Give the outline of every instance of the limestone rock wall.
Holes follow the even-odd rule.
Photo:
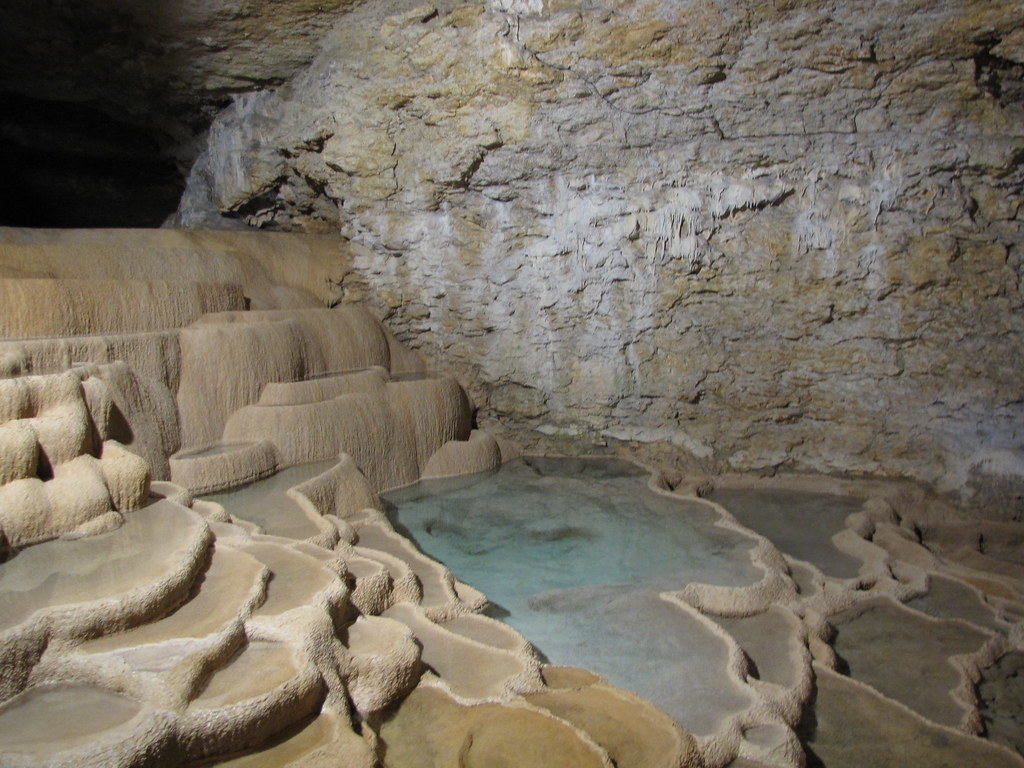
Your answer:
[[[184,225],[234,217],[255,226],[301,231],[335,225],[351,243],[354,267],[343,282],[349,296],[376,304],[400,338],[463,372],[486,421],[571,436],[673,447],[681,461],[716,468],[904,473],[952,488],[984,489],[995,474],[1013,486],[1024,474],[1021,427],[1024,421],[1021,204],[1024,154],[1024,6],[1019,2],[833,2],[822,0],[729,3],[680,0],[595,4],[505,1],[419,8],[383,19],[374,9],[357,9],[328,38],[312,66],[285,86],[239,99],[216,119],[178,212]]]

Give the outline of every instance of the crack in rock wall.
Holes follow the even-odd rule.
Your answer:
[[[1007,516],[1024,512],[1024,348],[1022,202],[1024,177],[1024,3],[783,0],[738,3],[673,0],[595,4],[507,0],[488,4],[421,6],[385,18],[378,8],[357,8],[325,40],[314,64],[283,86],[239,98],[216,119],[177,213],[182,226],[217,226],[227,218],[285,231],[340,230],[353,252],[346,297],[374,304],[401,338],[474,383],[482,419],[512,432],[670,448],[679,464],[712,469],[906,474],[954,490]]]

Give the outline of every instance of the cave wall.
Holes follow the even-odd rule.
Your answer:
[[[174,212],[184,187],[184,176],[194,160],[211,119],[237,94],[280,85],[308,64],[318,50],[320,39],[357,0],[7,0],[0,7],[0,159],[8,184],[7,204],[0,207],[0,226],[69,227],[156,227]]]
[[[355,9],[327,38],[312,65],[283,86],[240,97],[215,120],[178,212],[182,226],[211,226],[226,220],[295,231],[341,230],[354,255],[347,296],[375,304],[400,336],[474,382],[483,420],[541,434],[672,447],[681,462],[716,469],[902,473],[973,494],[981,505],[997,484],[1019,506],[1024,416],[1021,205],[1024,174],[1024,32],[1021,2],[835,1],[579,3],[507,2],[419,7],[386,18],[377,7]]]

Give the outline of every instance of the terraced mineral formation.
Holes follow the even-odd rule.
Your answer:
[[[507,463],[494,477],[418,485],[385,495],[393,518],[423,546],[487,592],[507,617],[557,663],[581,663],[655,702],[691,733],[705,766],[801,766],[816,756],[832,768],[865,765],[1023,765],[1022,756],[1002,747],[1017,711],[1016,694],[1003,669],[1013,667],[1022,640],[1024,587],[1017,565],[961,551],[956,560],[943,552],[943,542],[979,541],[979,531],[989,530],[991,552],[1012,553],[1021,525],[948,521],[956,513],[915,486],[878,481],[845,481],[803,476],[683,478],[672,493],[660,472],[650,476],[647,489],[635,485],[643,470],[608,461],[529,459]],[[981,697],[974,687],[988,675],[999,692]],[[706,499],[686,490],[699,485]],[[532,701],[548,701],[544,693],[527,697]],[[663,548],[678,558],[664,561]]]
[[[369,768],[535,765],[647,768],[802,767],[811,754],[832,768],[891,762],[895,745],[909,743],[898,765],[1024,766],[1013,731],[1017,695],[1008,681],[1024,647],[1024,568],[1019,561],[1021,523],[973,522],[915,484],[802,476],[686,476],[618,463],[612,474],[633,483],[617,508],[602,465],[537,458],[508,464],[517,448],[475,428],[474,402],[455,379],[432,371],[365,310],[336,301],[337,267],[327,239],[246,234],[0,232],[0,270],[7,299],[0,364],[0,766],[168,766],[196,764]],[[498,470],[504,468],[586,489],[594,510],[577,502],[578,525],[557,509],[557,482],[525,502],[504,491],[474,500],[471,513],[446,500],[448,524],[431,524],[431,536],[459,536],[462,549],[483,551],[504,540],[542,548],[528,572],[505,580],[539,590],[527,603],[566,626],[572,613],[599,617],[587,638],[597,672],[544,662],[531,642],[547,645],[551,635],[521,632],[485,614],[493,593],[430,556],[430,537],[391,522],[391,499],[424,496],[420,478],[458,489],[454,475]],[[607,553],[576,546],[598,517],[613,518],[617,538]],[[611,567],[632,550],[645,558],[625,578]],[[674,657],[638,654],[653,637]],[[643,495],[658,510],[632,519]],[[568,565],[572,548],[589,558],[586,567]],[[600,651],[608,637],[628,650]],[[651,536],[671,546],[657,555]]]
[[[464,750],[448,723],[454,712],[476,744],[468,760],[485,765],[529,732],[537,754],[609,767],[610,755],[587,731],[587,706],[571,717],[527,702],[523,695],[548,690],[532,647],[517,632],[480,614],[487,598],[397,534],[380,511],[379,492],[420,478],[497,468],[502,455],[493,437],[473,429],[473,403],[455,380],[427,372],[419,355],[403,349],[375,319],[357,307],[325,307],[335,264],[318,257],[318,239],[149,233],[122,233],[57,234],[5,230],[0,248],[5,294],[0,436],[0,766],[168,766],[215,760],[237,765],[403,765],[403,744],[435,739],[438,759]],[[699,762],[693,741],[649,704],[621,696],[660,729],[664,760]],[[408,713],[424,699],[433,720],[409,722]],[[415,691],[403,715],[393,717],[393,707]],[[268,274],[293,262],[279,286]],[[168,256],[189,269],[169,274]],[[596,699],[592,722],[610,705]],[[243,490],[208,495],[262,478]],[[536,755],[521,753],[516,764],[529,765]],[[96,277],[75,277],[84,263]],[[123,279],[125,293],[107,300]]]

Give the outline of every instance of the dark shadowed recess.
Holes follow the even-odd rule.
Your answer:
[[[155,137],[141,128],[122,121],[86,103],[45,100],[8,92],[0,92],[0,163],[4,170],[5,202],[0,207],[0,225],[35,227],[157,227],[175,211],[185,183],[173,160],[163,155]]]

